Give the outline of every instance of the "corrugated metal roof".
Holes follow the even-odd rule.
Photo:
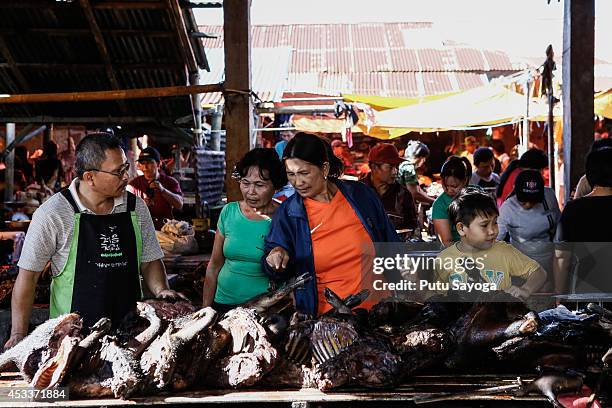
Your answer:
[[[269,25],[253,26],[252,39],[254,47],[282,44],[293,48],[289,70],[289,79],[287,83],[287,92],[306,92],[336,95],[340,92],[347,92],[394,96],[421,96],[473,88],[488,82],[485,72],[490,71],[515,72],[508,56],[501,52],[458,46],[447,46],[435,48],[425,48],[405,43],[405,30],[417,30],[425,34],[434,24],[426,22],[410,23],[383,23],[291,25]],[[218,38],[204,40],[207,48],[223,47],[222,35]],[[221,26],[202,26],[199,31],[219,33],[223,31]]]
[[[512,64],[509,57],[506,53],[499,51],[483,50],[486,59],[488,64],[488,70],[493,71],[497,71],[512,70]]]
[[[481,72],[493,70],[498,71],[514,71],[510,59],[504,52],[462,47],[423,48],[404,43],[402,31],[411,29],[426,30],[432,28],[432,23],[371,23],[349,24],[301,24],[272,26],[268,25],[257,25],[252,27],[253,48],[286,45],[295,50],[290,70],[295,73],[318,72],[341,72],[367,72],[390,71],[476,71]],[[223,47],[222,33],[220,38],[203,40],[207,48]],[[221,34],[224,29],[220,26],[201,26],[200,31]]]
[[[91,91],[187,85],[186,66],[188,62],[206,68],[206,60],[201,40],[188,34],[198,30],[191,9],[182,9],[183,24],[176,24],[170,2],[144,1],[126,3],[125,7],[109,8],[103,1],[90,2],[94,23],[88,21],[88,15],[79,2],[53,2],[45,0],[29,0],[15,8],[13,2],[0,2],[0,16],[1,38],[6,44],[0,63],[0,93],[16,94]],[[145,116],[155,121],[172,120],[192,113],[190,96],[171,98],[145,99],[115,102],[52,103],[1,105],[1,117],[57,116],[66,117],[99,117],[103,118]],[[184,32],[194,51],[194,61],[182,54],[179,32]],[[95,31],[90,24],[98,25],[107,53],[106,57],[95,41]]]
[[[476,49],[470,48],[456,48],[455,52],[457,60],[458,69],[461,70],[472,71],[476,71],[481,69],[485,66],[485,62],[484,57],[481,51]]]
[[[291,49],[287,47],[277,47],[275,48],[253,48],[251,52],[252,60],[252,89],[262,101],[272,101],[276,102],[280,101],[285,90],[288,76],[288,71],[291,54]],[[200,83],[219,83],[224,81],[225,70],[224,49],[219,48],[207,50],[207,55],[211,72],[203,71],[200,72]],[[222,98],[222,93],[210,93],[202,95],[202,104],[216,104],[221,102]]]
[[[425,95],[431,95],[455,91],[458,89],[454,89],[451,81],[449,77],[448,73],[442,72],[423,72],[423,82],[425,93]]]

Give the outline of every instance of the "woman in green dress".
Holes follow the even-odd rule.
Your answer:
[[[221,211],[210,261],[207,267],[203,291],[203,307],[211,306],[221,314],[229,310],[268,290],[269,278],[262,270],[261,259],[263,255],[264,239],[269,231],[272,217],[276,209],[277,205],[272,199],[275,192],[287,184],[287,179],[284,167],[273,149],[256,148],[247,153],[236,166],[233,175],[239,182],[243,200],[229,203]]]

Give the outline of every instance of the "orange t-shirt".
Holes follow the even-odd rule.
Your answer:
[[[366,272],[365,279],[362,273],[362,262],[364,267],[363,271],[371,271],[374,251],[372,240],[354,210],[339,190],[328,204],[306,198],[304,202],[310,226],[315,270],[317,280],[318,302],[318,314],[320,315],[332,309],[323,295],[323,290],[327,287],[343,298],[367,288],[371,290],[372,286],[367,284],[369,274]],[[369,309],[373,303],[366,301],[361,306]]]

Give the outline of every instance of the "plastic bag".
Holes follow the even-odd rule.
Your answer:
[[[193,253],[198,251],[198,246],[193,228],[188,222],[175,220],[168,220],[161,229],[161,231],[156,231],[157,238],[163,251],[170,254],[186,254]]]

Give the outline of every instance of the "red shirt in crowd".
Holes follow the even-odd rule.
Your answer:
[[[159,191],[154,190],[144,176],[138,176],[129,183],[129,191],[142,198],[146,202],[152,217],[156,230],[160,230],[164,224],[164,220],[173,218],[172,208],[171,204],[167,201]],[[161,174],[159,174],[159,181],[164,188],[175,194],[182,194],[180,186],[178,182],[175,178]]]

